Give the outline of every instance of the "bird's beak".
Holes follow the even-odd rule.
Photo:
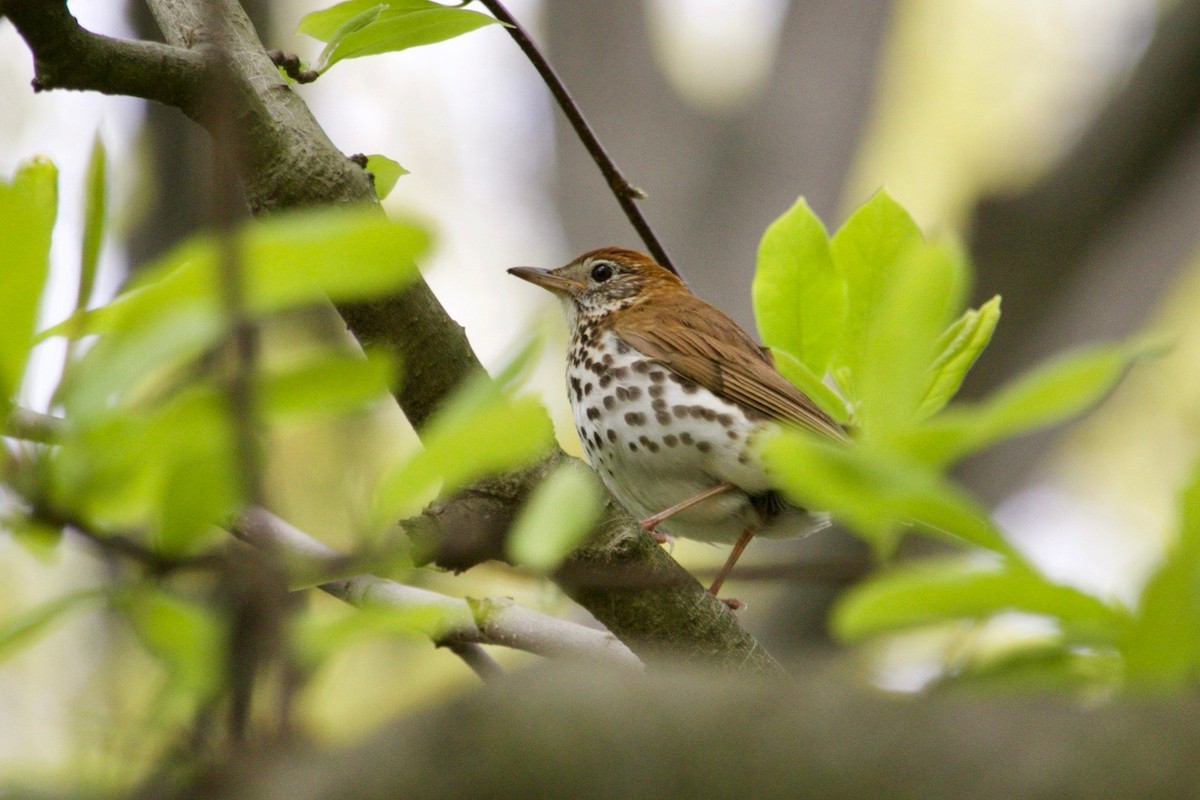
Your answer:
[[[586,289],[585,285],[577,281],[557,275],[549,270],[527,267],[515,267],[507,270],[510,274],[548,290],[556,294],[573,296]]]

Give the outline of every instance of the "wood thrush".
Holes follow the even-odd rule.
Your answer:
[[[512,268],[509,273],[551,291],[562,301],[570,332],[566,379],[576,427],[590,463],[619,502],[640,520],[645,530],[709,542],[734,543],[733,550],[709,589],[715,596],[752,536],[799,537],[822,526],[823,520],[789,504],[778,493],[752,445],[754,436],[777,424],[806,427],[839,441],[847,438],[837,423],[775,369],[772,356],[725,314],[693,295],[679,278],[644,254],[618,247],[591,251],[559,269]]]

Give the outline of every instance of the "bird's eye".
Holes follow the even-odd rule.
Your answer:
[[[599,262],[591,269],[591,277],[595,282],[600,283],[608,280],[613,275],[613,267],[607,262]]]

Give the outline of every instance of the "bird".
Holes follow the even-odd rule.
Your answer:
[[[827,524],[827,516],[811,514],[786,500],[754,448],[755,440],[767,430],[785,426],[809,430],[836,442],[849,441],[842,427],[776,369],[772,356],[726,314],[693,294],[678,276],[641,252],[615,246],[591,251],[558,268],[513,267],[508,273],[551,292],[561,301],[569,332],[566,379],[575,426],[589,463],[618,502],[661,542],[677,537],[734,546],[708,590],[715,597],[753,536],[776,538],[805,535]],[[733,609],[743,606],[738,600],[726,600]]]

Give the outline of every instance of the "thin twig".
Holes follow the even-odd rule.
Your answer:
[[[560,78],[525,30],[499,0],[480,0],[497,19],[506,25],[506,29],[543,79],[576,133],[598,167],[627,217],[657,262],[677,275],[680,274],[635,201],[645,198],[644,193],[628,181],[608,154]]]
[[[482,680],[486,682],[503,677],[504,671],[496,661],[478,643],[469,643],[458,641],[452,641],[438,645],[445,647],[460,657],[466,664]]]

